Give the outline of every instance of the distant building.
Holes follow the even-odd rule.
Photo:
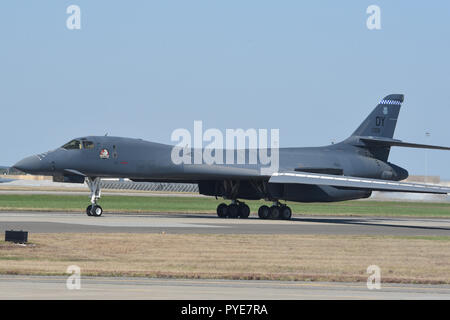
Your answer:
[[[440,176],[428,176],[416,175],[412,175],[407,178],[406,181],[414,182],[425,183],[439,184],[441,181]]]

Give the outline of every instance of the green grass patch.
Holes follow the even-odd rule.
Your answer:
[[[295,214],[318,215],[395,216],[432,217],[450,217],[450,204],[446,203],[412,202],[380,201],[350,201],[330,203],[287,203]],[[225,201],[221,199],[194,197],[142,196],[125,196],[115,195],[113,196],[105,196],[101,199],[100,203],[106,212],[161,212],[214,213],[218,204]],[[89,202],[89,198],[81,195],[0,195],[0,210],[21,210],[64,211],[84,211]],[[263,201],[247,201],[252,213],[256,213],[261,204],[271,204]]]

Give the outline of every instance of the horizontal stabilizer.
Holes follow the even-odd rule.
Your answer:
[[[296,184],[319,185],[326,185],[341,188],[356,189],[360,189],[378,191],[407,192],[420,193],[443,194],[450,193],[450,188],[444,187],[437,185],[412,183],[392,181],[377,179],[346,176],[341,176],[310,173],[302,173],[290,171],[291,172],[286,172],[274,173],[270,178],[269,183],[289,183]]]
[[[439,146],[422,144],[410,143],[395,139],[379,137],[364,136],[359,139],[367,145],[374,146],[386,147],[395,146],[403,147],[418,148],[431,149],[446,150],[450,150],[450,147]]]

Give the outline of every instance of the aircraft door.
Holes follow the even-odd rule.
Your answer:
[[[115,165],[116,164],[118,164],[118,151],[116,145],[113,145],[112,157],[113,157]]]

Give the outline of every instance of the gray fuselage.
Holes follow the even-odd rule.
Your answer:
[[[260,199],[280,199],[305,202],[318,201],[337,201],[369,197],[372,192],[365,190],[340,189],[329,186],[299,185],[275,185],[268,183],[270,175],[262,172],[263,166],[258,159],[258,163],[249,163],[249,150],[244,150],[246,163],[237,163],[237,150],[232,163],[216,164],[194,163],[194,154],[200,150],[187,150],[191,158],[190,163],[175,164],[172,159],[173,146],[145,141],[140,139],[100,136],[90,136],[73,140],[80,142],[80,149],[69,149],[62,147],[46,153],[29,157],[17,163],[15,167],[33,174],[53,175],[58,181],[73,182],[82,182],[85,177],[118,178],[127,178],[136,181],[182,182],[199,184],[200,193],[208,195],[229,198]],[[367,149],[344,142],[323,147],[301,148],[279,148],[279,164],[276,171],[293,171],[322,173],[392,180],[402,180],[408,176],[407,171],[393,164],[374,158]],[[272,155],[270,150],[254,150],[258,154],[263,151]],[[238,182],[237,190],[230,186]],[[82,148],[86,141],[88,147]]]

